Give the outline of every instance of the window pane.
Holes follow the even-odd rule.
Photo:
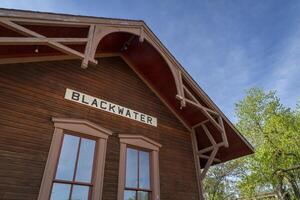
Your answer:
[[[126,187],[137,188],[138,170],[138,151],[133,149],[128,148],[127,151],[126,168]]]
[[[136,200],[136,191],[125,190],[124,195],[124,200]]]
[[[72,196],[72,198],[70,199],[75,200],[88,200],[89,191],[89,187],[87,186],[85,186],[73,185]]]
[[[93,165],[94,154],[95,146],[96,142],[93,140],[82,138],[81,140],[79,156],[77,169],[76,176],[75,180],[81,182],[91,182],[91,180]]]
[[[74,136],[65,134],[64,136],[63,143],[59,160],[56,176],[56,179],[67,180],[72,181],[74,172],[76,159],[78,148],[79,141],[79,137]]]
[[[69,199],[70,190],[71,186],[70,184],[66,184],[54,183],[53,186],[51,194],[51,198],[49,199],[54,200],[65,200]]]
[[[149,193],[147,192],[142,191],[138,191],[138,200],[148,200],[149,198]]]
[[[139,187],[143,189],[150,189],[150,171],[149,152],[141,151],[139,151]]]

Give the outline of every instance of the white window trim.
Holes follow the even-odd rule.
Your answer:
[[[112,133],[112,132],[93,123],[86,120],[79,119],[61,118],[52,118],[53,123],[55,128],[47,160],[42,181],[39,193],[38,200],[46,200],[50,198],[51,189],[59,156],[60,151],[60,147],[62,142],[64,131],[73,131],[78,133],[92,136],[98,138],[97,143],[98,147],[95,152],[97,156],[94,161],[95,167],[93,187],[92,194],[92,200],[101,200],[102,196],[102,192],[104,175],[104,171],[106,152],[107,139]]]
[[[159,200],[160,198],[160,191],[159,168],[159,153],[158,155],[159,150],[162,146],[162,145],[144,136],[139,135],[135,135],[119,134],[120,142],[120,153],[119,168],[118,191],[118,200],[124,200],[125,181],[126,167],[126,153],[127,145],[138,147],[150,150],[150,173],[151,191],[152,189],[151,196],[151,200]]]

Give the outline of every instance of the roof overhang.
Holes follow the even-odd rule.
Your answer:
[[[253,153],[254,149],[220,110],[163,45],[143,21],[103,18],[25,11],[16,10],[0,9],[0,64],[71,59],[82,59],[82,68],[86,68],[90,64],[97,64],[97,57],[106,56],[120,56],[151,86],[164,102],[185,126],[189,131],[194,132],[197,142],[196,154],[200,159],[201,166],[205,166],[209,162],[214,164],[223,162]]]

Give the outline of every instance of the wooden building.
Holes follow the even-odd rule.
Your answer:
[[[253,153],[253,149],[226,117],[163,45],[143,21],[104,18],[0,9],[0,193],[0,200],[64,200],[68,199],[77,200],[195,200],[202,199],[202,182],[210,166]]]

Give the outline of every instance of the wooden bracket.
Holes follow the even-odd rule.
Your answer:
[[[89,30],[88,36],[88,40],[85,48],[84,58],[82,62],[81,67],[84,69],[88,67],[89,60],[92,58],[91,55],[91,50],[93,42],[95,30],[95,25],[90,25]]]
[[[222,117],[218,112],[207,107],[201,104],[200,102],[193,94],[184,84],[183,78],[181,73],[179,73],[178,80],[179,86],[178,93],[175,97],[181,102],[181,106],[192,106],[195,108],[200,110],[207,119],[198,123],[192,127],[192,141],[194,156],[196,170],[199,190],[199,194],[203,194],[203,181],[210,167],[214,162],[219,163],[222,161],[216,157],[218,151],[222,146],[227,147],[229,146],[226,134]],[[196,129],[201,128],[210,141],[211,145],[202,149],[199,149],[196,134]],[[206,125],[209,121],[220,133],[223,141],[217,143],[213,136]],[[204,167],[201,169],[200,159],[206,159],[207,161]],[[200,195],[200,200],[204,200],[204,196]]]
[[[206,164],[201,173],[200,177],[200,181],[203,181],[207,172],[209,168],[212,164],[218,151],[218,148],[214,148],[210,155],[209,157],[208,155],[208,160]]]
[[[222,144],[226,147],[228,147],[229,146],[227,137],[222,117],[218,112],[211,109],[201,104],[199,100],[195,97],[188,87],[184,85],[183,77],[181,72],[179,70],[178,75],[178,79],[177,83],[179,88],[177,89],[178,93],[175,97],[180,101],[181,105],[181,109],[186,106],[189,105],[194,107],[195,108],[200,110],[207,119],[207,120],[200,122],[192,127],[196,128],[200,126],[204,129],[207,135],[208,130],[207,129],[204,125],[204,123],[208,122],[208,121],[212,123],[212,124],[221,134],[223,142]],[[213,145],[214,145],[214,141],[210,140]]]
[[[203,128],[209,139],[213,145],[204,149],[200,150],[199,149],[197,141],[196,132],[195,128],[192,129],[191,135],[193,150],[197,177],[198,183],[199,192],[200,196],[200,200],[204,200],[203,193],[203,181],[207,173],[209,168],[213,163],[214,162],[221,162],[221,160],[215,157],[219,149],[219,147],[223,146],[223,142],[222,144],[218,143],[217,144],[207,128],[204,124],[201,124],[202,129]],[[204,167],[201,170],[200,159],[206,159],[207,161]],[[210,156],[203,154],[209,152],[211,151]]]
[[[207,128],[203,125],[204,126],[206,131],[205,131],[208,136],[210,140],[214,145],[207,148],[202,152],[199,151],[198,143],[197,142],[196,131],[193,127],[191,134],[191,138],[192,142],[193,152],[195,163],[196,172],[198,183],[199,192],[200,196],[200,200],[204,200],[203,193],[203,181],[206,175],[209,168],[212,164],[214,162],[221,162],[221,160],[215,157],[219,149],[219,144],[217,144],[209,132]],[[201,170],[200,159],[207,159],[207,161],[204,167]],[[212,151],[209,156],[203,154],[208,152],[210,152],[208,151]]]
[[[195,125],[192,129],[192,141],[194,156],[195,163],[197,175],[197,178],[199,182],[198,187],[199,185],[199,191],[200,189],[203,194],[203,181],[210,167],[214,162],[216,163],[220,163],[221,161],[220,159],[216,158],[216,156],[220,147],[226,147],[226,142],[228,145],[226,134],[224,138],[223,133],[222,136],[222,140],[224,141],[217,143],[216,141],[210,132],[206,125],[207,122],[210,122],[210,119],[208,119]],[[211,144],[212,145],[202,149],[199,149],[196,134],[196,129],[201,127],[208,138]],[[206,159],[207,161],[204,167],[202,169],[200,163],[200,159]],[[204,200],[204,196],[200,196],[200,200]],[[221,125],[219,125],[223,128],[225,127]],[[218,122],[222,122],[223,123],[220,119]],[[207,154],[210,152],[209,156]]]
[[[1,44],[21,44],[25,45],[40,44],[45,44],[53,48],[69,55],[75,56],[80,58],[82,59],[86,56],[80,52],[69,47],[63,44],[66,43],[72,43],[85,42],[87,39],[75,41],[77,39],[71,38],[47,38],[47,37],[18,24],[17,24],[12,21],[5,19],[0,19],[0,23],[7,28],[28,37],[21,38],[23,37],[19,37],[14,40],[11,38],[2,38],[0,41]],[[94,59],[90,59],[89,61],[93,63],[97,63],[98,62]]]
[[[181,72],[178,72],[177,81],[179,89],[177,89],[178,93],[176,97],[181,103],[181,107],[189,106],[193,106],[195,108],[200,110],[207,119],[198,123],[192,127],[192,141],[195,161],[196,165],[196,169],[198,180],[200,181],[199,188],[202,188],[202,183],[209,168],[214,162],[219,163],[222,161],[216,157],[217,153],[220,147],[228,147],[228,142],[222,118],[218,112],[211,109],[201,104],[200,102],[194,95],[187,86],[184,85],[183,77]],[[208,138],[211,144],[212,145],[202,149],[199,149],[197,141],[196,132],[196,128],[202,128],[204,132]],[[222,142],[217,143],[213,136],[206,125],[209,121],[220,133],[222,138]],[[200,163],[200,159],[206,159],[207,161],[204,167],[201,169]],[[208,155],[206,154],[211,153]]]

